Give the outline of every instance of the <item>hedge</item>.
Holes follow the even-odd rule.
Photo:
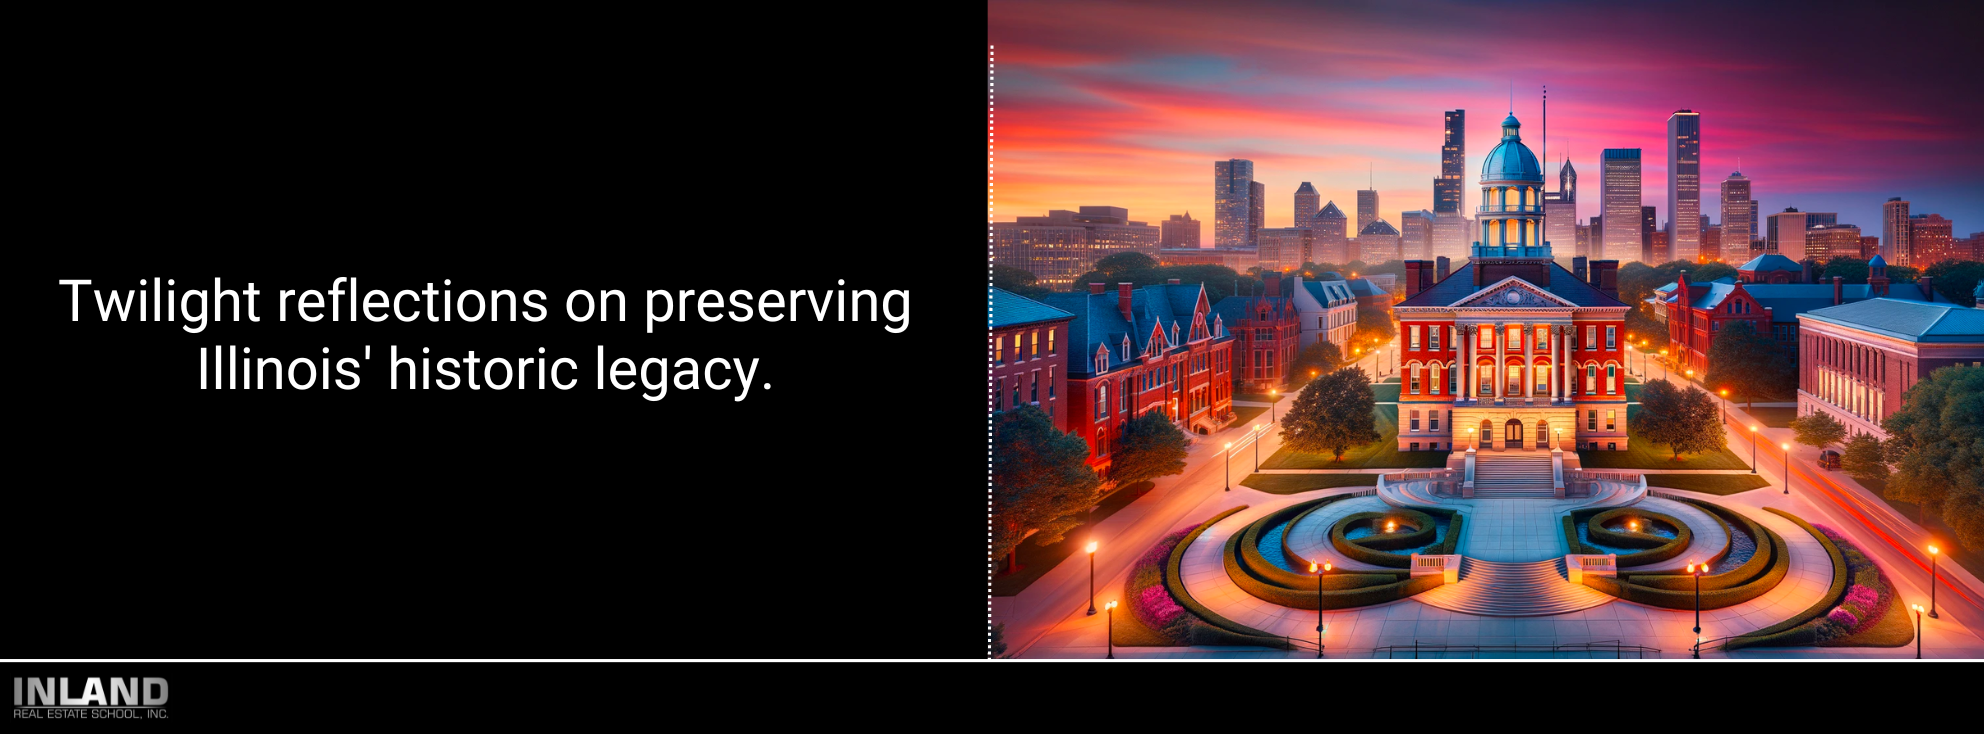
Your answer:
[[[1775,554],[1768,530],[1744,515],[1715,504],[1693,500],[1680,500],[1697,506],[1708,512],[1722,524],[1733,540],[1732,521],[1755,541],[1756,551],[1751,558],[1735,567],[1701,577],[1701,587],[1704,591],[1731,588],[1748,583],[1764,572],[1773,562]],[[1621,572],[1618,577],[1636,585],[1659,589],[1694,591],[1694,581],[1690,575],[1668,572]],[[1730,545],[1726,546],[1708,561],[1712,567],[1728,556]]]
[[[1307,508],[1290,520],[1290,528],[1303,521],[1308,515],[1321,509],[1334,502],[1351,498],[1351,495],[1337,495],[1316,500]],[[1313,561],[1294,552],[1288,543],[1289,536],[1285,532],[1282,537],[1282,553],[1292,568],[1301,569],[1305,568]]]
[[[1229,559],[1229,563],[1237,562],[1254,571],[1253,575],[1268,583],[1285,587],[1298,587],[1305,584],[1313,588],[1313,576],[1280,567],[1267,560],[1259,550],[1260,536],[1283,522],[1293,523],[1295,519],[1324,504],[1324,500],[1312,500],[1291,505],[1264,516],[1230,538],[1224,553]],[[1306,568],[1306,560],[1299,565],[1291,558],[1290,565],[1296,568]],[[1282,547],[1285,556],[1287,534],[1283,532]]]
[[[1683,522],[1670,516],[1645,510],[1634,510],[1630,511],[1673,523],[1677,529],[1677,537],[1663,542],[1652,549],[1629,554],[1616,555],[1616,565],[1621,567],[1645,565],[1669,560],[1684,552],[1692,540],[1692,530]],[[1571,511],[1567,519],[1584,523],[1594,538],[1604,537],[1627,538],[1632,536],[1607,531],[1591,522],[1594,517],[1602,516],[1608,519],[1615,514],[1623,514],[1627,508],[1583,508]],[[1596,549],[1577,543],[1573,543],[1582,553],[1592,553]],[[1577,540],[1574,525],[1567,530],[1567,541]]]
[[[1561,518],[1562,528],[1569,554],[1589,554],[1590,550],[1583,545],[1576,531],[1575,526],[1576,522],[1570,514]]]
[[[1413,528],[1408,532],[1393,532],[1363,537],[1351,542],[1372,550],[1393,550],[1426,546],[1433,542],[1437,534],[1436,521],[1429,515],[1409,509],[1398,508],[1382,512],[1356,513],[1342,518],[1332,530],[1333,539],[1340,528],[1343,533],[1367,524],[1375,531],[1380,531],[1385,522],[1394,522]]]
[[[1354,572],[1325,574],[1322,578],[1321,609],[1339,609],[1371,605],[1400,599],[1440,585],[1441,579],[1435,576],[1410,577],[1407,572],[1385,573]],[[1228,540],[1222,556],[1226,571],[1235,584],[1252,596],[1277,605],[1308,610],[1318,609],[1317,576],[1302,575],[1298,585],[1281,585],[1264,579],[1257,568],[1245,565],[1235,547],[1241,543],[1241,534],[1236,534]]]
[[[1818,540],[1826,550],[1833,569],[1833,580],[1826,593],[1811,606],[1797,615],[1764,628],[1727,640],[1723,649],[1730,650],[1753,646],[1795,646],[1817,644],[1817,625],[1805,625],[1810,621],[1818,618],[1840,604],[1844,597],[1849,580],[1844,555],[1834,543],[1801,518],[1779,509],[1766,507],[1765,509],[1794,522]]]
[[[1290,646],[1287,638],[1271,636],[1261,631],[1231,621],[1212,611],[1192,598],[1185,588],[1181,572],[1182,559],[1187,548],[1206,530],[1224,518],[1246,509],[1246,504],[1222,512],[1198,526],[1188,534],[1173,548],[1165,569],[1164,586],[1177,602],[1205,624],[1192,626],[1188,643],[1194,645],[1231,645],[1260,646],[1286,649]]]
[[[1720,609],[1752,600],[1774,589],[1788,573],[1790,559],[1788,546],[1782,537],[1766,529],[1769,552],[1760,543],[1758,556],[1768,557],[1771,564],[1761,575],[1740,584],[1718,589],[1710,589],[1706,575],[1699,596],[1700,609]],[[1669,585],[1663,582],[1659,587],[1640,584],[1634,577],[1620,578],[1585,575],[1582,579],[1586,585],[1625,600],[1669,609],[1686,610],[1695,608],[1697,601],[1693,576],[1664,577],[1681,580],[1686,584],[1685,589],[1664,588]]]
[[[1648,549],[1658,548],[1692,535],[1692,530],[1685,522],[1666,514],[1637,508],[1619,507],[1604,510],[1586,519],[1587,535],[1593,542],[1609,546]],[[1676,537],[1671,539],[1661,537],[1650,532],[1619,532],[1604,526],[1611,521],[1621,519],[1633,520],[1642,518],[1650,522],[1664,523],[1676,528]]]

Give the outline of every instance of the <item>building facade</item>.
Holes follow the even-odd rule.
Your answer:
[[[1160,265],[1217,265],[1227,267],[1239,272],[1245,272],[1259,264],[1258,249],[1252,247],[1230,248],[1204,248],[1190,247],[1174,249],[1160,249],[1158,257]]]
[[[1266,194],[1264,184],[1256,180],[1250,183],[1250,192],[1248,216],[1248,233],[1251,244],[1258,246],[1258,232],[1265,228],[1265,208]]]
[[[1234,422],[1231,406],[1233,338],[1211,309],[1201,285],[1182,285],[1175,282],[1140,289],[1120,282],[1113,293],[1103,283],[1090,283],[1087,292],[1046,294],[1041,302],[1074,315],[1069,324],[1067,369],[1068,429],[1089,441],[1089,465],[1105,475],[1110,465],[1113,447],[1129,418],[1158,410],[1190,433],[1208,434]]]
[[[1386,220],[1379,217],[1359,231],[1355,246],[1354,259],[1370,264],[1376,264],[1403,259],[1401,252],[1401,232]]]
[[[1745,289],[1745,284],[1727,278],[1707,283],[1689,283],[1684,270],[1674,285],[1655,306],[1665,311],[1664,320],[1668,329],[1667,348],[1675,357],[1681,370],[1690,368],[1706,373],[1712,341],[1719,332],[1734,322],[1749,322],[1759,335],[1770,334],[1772,321],[1771,309],[1760,304]]]
[[[1321,207],[1321,198],[1319,194],[1310,182],[1304,181],[1300,185],[1294,195],[1294,227],[1301,228],[1310,228]]]
[[[1861,250],[1861,236],[1859,227],[1849,224],[1815,225],[1808,228],[1805,235],[1805,254],[1807,258],[1826,261],[1839,257],[1858,257]]]
[[[1749,244],[1754,235],[1755,203],[1751,199],[1751,182],[1739,171],[1735,171],[1721,183],[1720,195],[1721,237],[1723,244],[1720,257],[1726,263],[1741,263],[1751,259]]]
[[[1464,211],[1463,197],[1465,188],[1465,110],[1453,110],[1444,112],[1443,139],[1441,151],[1441,174],[1434,182],[1434,213],[1439,214],[1449,214],[1462,215]]]
[[[1394,309],[1400,324],[1401,387],[1398,446],[1403,451],[1470,449],[1494,451],[1588,447],[1619,450],[1627,448],[1623,318],[1628,307],[1616,298],[1616,261],[1591,262],[1591,284],[1554,263],[1550,247],[1543,242],[1542,173],[1535,157],[1519,137],[1520,124],[1512,115],[1503,122],[1503,141],[1484,159],[1480,238],[1467,265],[1442,278],[1425,263],[1407,263],[1407,298]]]
[[[1191,218],[1188,212],[1183,215],[1172,215],[1166,220],[1160,223],[1160,248],[1179,249],[1201,247],[1201,222]]]
[[[1401,248],[1404,258],[1409,258],[1430,260],[1434,257],[1433,248],[1433,229],[1436,216],[1433,212],[1424,209],[1417,211],[1410,211],[1401,213],[1400,232]]]
[[[1898,197],[1893,197],[1883,204],[1883,239],[1884,253],[1889,261],[1898,266],[1915,266],[1910,236],[1910,203]]]
[[[1065,288],[1077,277],[1092,270],[1092,265],[1102,258],[1122,252],[1139,252],[1158,258],[1161,229],[1143,222],[1129,220],[1125,208],[1102,206],[1081,206],[1078,211],[1053,210],[1045,217],[1018,217],[1015,222],[993,222],[993,256],[997,263],[1030,271],[1047,288]]]
[[[1311,262],[1339,264],[1349,262],[1352,258],[1348,248],[1349,241],[1347,216],[1331,200],[1315,215],[1312,228],[1315,232],[1311,253],[1317,258]]]
[[[1914,254],[1914,267],[1925,269],[1939,262],[1955,259],[1965,259],[1969,252],[1958,252],[1955,246],[1957,241],[1953,234],[1953,222],[1937,213],[1910,214],[1909,221],[1909,241]]]
[[[1591,257],[1601,259],[1638,260],[1643,242],[1641,227],[1641,149],[1605,149],[1602,155],[1600,189],[1600,214],[1604,222],[1598,249]]]
[[[1380,219],[1378,193],[1375,189],[1357,190],[1357,231],[1360,233],[1372,223]]]
[[[1258,251],[1260,267],[1271,270],[1288,271],[1298,268],[1312,256],[1314,230],[1304,227],[1260,229]]]
[[[1797,261],[1805,259],[1805,232],[1809,228],[1807,215],[1794,207],[1768,217],[1767,251]]]
[[[1347,354],[1356,328],[1358,300],[1347,282],[1340,280],[1306,280],[1297,274],[1289,291],[1293,297],[1301,323],[1300,349],[1322,340],[1331,341]]]
[[[1068,432],[1067,412],[1062,406],[1065,393],[1066,359],[1061,351],[1067,344],[1068,323],[1074,316],[1065,311],[994,287],[991,293],[990,337],[992,344],[992,367],[990,377],[991,406],[994,411],[1013,410],[1025,405],[1037,407],[1048,414],[1057,430]]]
[[[1700,202],[1701,142],[1700,113],[1683,108],[1671,114],[1667,122],[1668,158],[1669,162],[1667,198],[1670,220],[1668,231],[1671,258],[1694,261],[1700,253],[1699,224],[1701,212]]]
[[[1214,191],[1215,202],[1214,245],[1218,247],[1250,247],[1255,244],[1250,237],[1249,226],[1251,220],[1254,165],[1251,160],[1234,159],[1215,162]]]
[[[1802,416],[1823,411],[1847,426],[1850,434],[1869,434],[1885,441],[1889,436],[1881,427],[1882,420],[1902,408],[1906,391],[1935,370],[1955,367],[1967,369],[1984,369],[1984,310],[1960,305],[1880,298],[1814,310],[1800,315],[1798,414]]]
[[[1256,296],[1229,296],[1215,305],[1214,312],[1234,336],[1232,351],[1235,362],[1234,378],[1240,389],[1253,393],[1263,393],[1288,384],[1288,370],[1295,361],[1302,344],[1302,320],[1294,298],[1281,294],[1282,278],[1279,273],[1269,272],[1264,279],[1264,293]]]
[[[1662,256],[1665,251],[1664,246],[1662,255],[1654,253],[1655,234],[1659,231],[1655,226],[1657,214],[1656,207],[1650,206],[1641,206],[1641,235],[1642,239],[1639,259],[1650,265],[1664,264],[1672,259]]]

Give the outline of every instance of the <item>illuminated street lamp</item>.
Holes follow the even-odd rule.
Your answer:
[[[1700,580],[1702,575],[1706,573],[1708,567],[1707,563],[1697,564],[1690,563],[1687,567],[1686,572],[1694,576],[1695,582],[1695,625],[1693,632],[1698,635],[1701,633],[1700,622]]]
[[[1722,399],[1718,404],[1719,418],[1726,426],[1726,409],[1728,390],[1724,389],[1719,391]]]
[[[1752,434],[1751,438],[1753,446],[1752,467],[1751,474],[1758,474],[1757,463],[1757,446],[1758,440],[1757,435],[1758,427],[1754,425],[1749,427]]]
[[[1113,611],[1117,606],[1116,600],[1106,603],[1105,608],[1107,612],[1107,629],[1108,645],[1106,659],[1113,659]]]
[[[1916,659],[1921,659],[1922,641],[1922,616],[1923,608],[1918,604],[1910,606],[1916,615],[1916,636],[1917,644]]]
[[[1325,630],[1326,626],[1323,620],[1322,598],[1323,584],[1323,577],[1331,568],[1331,564],[1326,561],[1319,567],[1314,561],[1310,565],[1310,572],[1317,576],[1317,598],[1319,621],[1317,626],[1318,638],[1318,658],[1322,657],[1323,643],[1322,634]]]
[[[1230,492],[1230,456],[1231,442],[1226,442],[1224,446],[1226,455],[1225,460],[1225,475],[1222,480],[1226,483],[1225,491]]]
[[[1270,393],[1271,399],[1270,403],[1271,415],[1271,424],[1275,422],[1276,418],[1275,407],[1275,402],[1278,401],[1278,390],[1271,388]],[[1312,378],[1315,372],[1312,369]]]
[[[1936,578],[1936,564],[1939,553],[1939,548],[1933,544],[1928,546],[1928,551],[1931,557],[1931,604],[1927,616],[1930,618],[1939,618],[1937,613],[1935,604]]]
[[[1552,450],[1561,451],[1561,429],[1553,429],[1555,436],[1555,445]]]
[[[1785,477],[1786,486],[1781,494],[1789,495],[1789,483],[1792,477],[1789,473],[1788,460],[1788,455],[1789,443],[1781,443],[1781,449],[1783,452],[1785,471]]]
[[[1094,601],[1094,570],[1095,556],[1098,546],[1097,541],[1090,541],[1087,545],[1086,550],[1089,561],[1089,570],[1090,604],[1085,616],[1092,616],[1097,613]]]
[[[1469,451],[1475,451],[1478,447],[1478,437],[1475,435],[1477,430],[1473,427],[1469,427],[1468,432],[1470,436],[1470,443],[1472,444]]]
[[[1254,452],[1254,471],[1258,472],[1260,468],[1260,463],[1258,454],[1261,438],[1267,428],[1266,424],[1255,427],[1253,440]]]

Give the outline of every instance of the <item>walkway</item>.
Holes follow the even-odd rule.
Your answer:
[[[1345,557],[1334,547],[1329,538],[1329,530],[1346,516],[1360,512],[1383,512],[1392,508],[1374,496],[1335,501],[1310,514],[1294,525],[1287,533],[1287,546],[1299,556],[1317,561],[1328,559],[1338,570],[1378,570],[1393,571],[1398,569],[1373,565]],[[1304,494],[1299,500],[1313,499],[1324,494],[1312,495]],[[1219,555],[1214,554],[1215,565],[1219,562]],[[1290,503],[1281,503],[1275,506],[1284,506]]]

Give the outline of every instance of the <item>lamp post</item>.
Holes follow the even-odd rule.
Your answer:
[[[1476,428],[1472,427],[1468,427],[1468,432],[1470,436],[1470,441],[1471,445],[1469,451],[1475,451],[1478,447],[1478,438],[1476,435]]]
[[[1223,479],[1225,483],[1225,491],[1230,492],[1230,456],[1231,442],[1224,443],[1225,453],[1225,469]]]
[[[1719,418],[1725,426],[1726,424],[1726,408],[1728,392],[1726,388],[1719,391],[1722,400],[1718,402]]]
[[[1553,446],[1553,451],[1561,451],[1561,429],[1553,429],[1555,436],[1555,443]]]
[[[1095,556],[1098,546],[1097,541],[1090,541],[1087,545],[1086,550],[1089,561],[1089,570],[1090,604],[1085,616],[1092,616],[1097,613],[1094,601],[1094,568]]]
[[[1659,362],[1663,367],[1663,381],[1668,377],[1667,365],[1666,362],[1667,350],[1663,349],[1659,351],[1661,358]]]
[[[1319,619],[1317,627],[1318,637],[1318,659],[1323,656],[1323,639],[1322,635],[1327,625],[1323,621],[1322,597],[1323,587],[1323,577],[1331,568],[1331,563],[1326,561],[1319,567],[1314,561],[1310,565],[1310,572],[1317,576],[1317,599]]]
[[[1117,606],[1116,600],[1106,603],[1105,608],[1107,612],[1107,651],[1106,659],[1113,659],[1113,611]]]
[[[1748,428],[1751,432],[1751,438],[1753,446],[1752,467],[1751,474],[1758,474],[1757,463],[1757,451],[1758,437],[1757,435],[1758,427],[1753,425]]]
[[[1917,644],[1916,659],[1921,659],[1922,641],[1922,615],[1923,609],[1919,604],[1910,605],[1916,616],[1916,638]]]
[[[1254,471],[1258,472],[1260,467],[1260,463],[1258,454],[1261,438],[1267,426],[1263,425],[1256,427],[1253,438],[1254,456]]]
[[[1939,548],[1933,544],[1928,546],[1928,550],[1931,557],[1931,604],[1927,616],[1930,618],[1939,618],[1936,609],[1935,598],[1936,600],[1936,582],[1937,578],[1936,565],[1939,554]]]
[[[1271,417],[1271,424],[1276,421],[1276,413],[1275,404],[1278,400],[1278,390],[1271,388],[1270,393],[1271,399],[1270,403]],[[1312,369],[1312,376],[1314,375],[1314,371]]]
[[[1789,495],[1789,484],[1791,480],[1791,475],[1789,474],[1788,457],[1788,451],[1789,447],[1788,443],[1781,443],[1781,449],[1783,452],[1785,471],[1785,487],[1782,494]]]
[[[1700,622],[1700,579],[1707,569],[1707,564],[1691,564],[1687,565],[1687,572],[1694,576],[1695,584],[1695,625],[1693,632],[1698,635],[1701,633]]]

